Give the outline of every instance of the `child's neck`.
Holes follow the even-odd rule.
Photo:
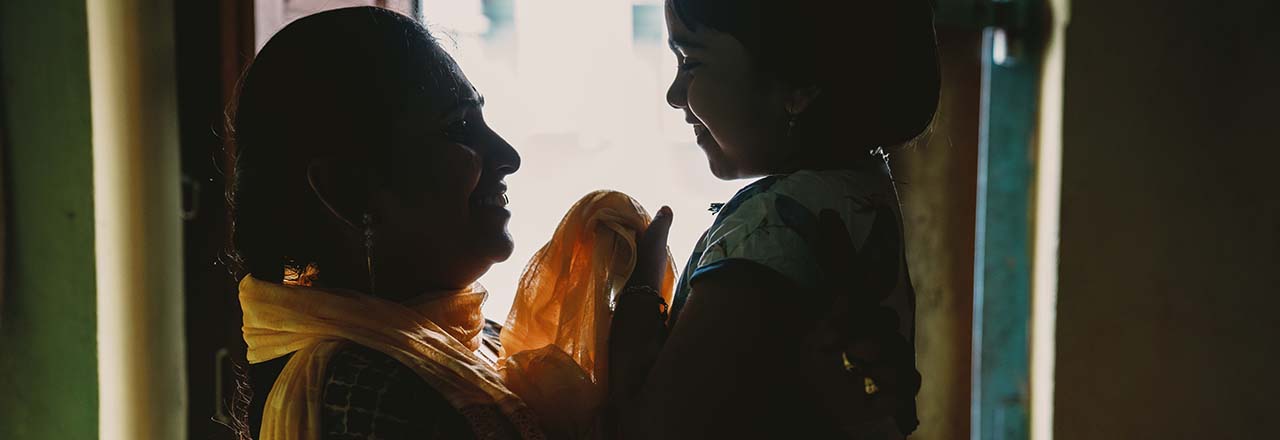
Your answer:
[[[779,174],[788,173],[803,170],[844,170],[864,167],[873,157],[865,151],[858,148],[818,147],[803,150],[794,155],[781,166],[776,168]]]

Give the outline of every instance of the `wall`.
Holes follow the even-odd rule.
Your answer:
[[[1271,438],[1280,427],[1280,418],[1270,416],[1280,385],[1274,362],[1280,359],[1280,319],[1280,198],[1274,177],[1280,154],[1276,116],[1280,114],[1280,40],[1275,21],[1280,9],[1270,0],[1246,0],[1223,3],[1141,0],[1129,1],[1073,0],[1066,55],[1061,264],[1058,312],[1055,434],[1060,439],[1199,438]]]
[[[3,101],[4,160],[7,195],[7,244],[3,309],[0,313],[0,412],[0,439],[97,439],[98,409],[94,240],[89,82],[85,1],[53,0],[44,2],[0,1],[0,97]]]
[[[87,0],[92,125],[95,226],[97,281],[97,327],[100,440],[146,439],[184,439],[186,414],[182,287],[181,214],[173,26],[174,11],[170,0]]]
[[[938,34],[943,79],[941,103],[932,133],[921,143],[893,153],[892,161],[903,208],[910,273],[917,294],[916,329],[917,366],[923,377],[922,387],[917,399],[920,426],[912,438],[919,440],[966,439],[969,432],[969,417],[974,269],[974,246],[979,112],[981,81],[981,33],[971,30],[941,29]]]

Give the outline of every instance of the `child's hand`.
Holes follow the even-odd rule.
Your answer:
[[[619,296],[610,327],[609,342],[609,357],[610,393],[617,404],[628,401],[638,392],[661,348],[662,338],[666,328],[666,305],[662,297],[656,295],[662,287],[670,264],[666,244],[672,217],[671,209],[663,207],[636,240],[636,262],[631,275]]]
[[[627,283],[627,287],[636,286],[645,286],[659,290],[665,281],[665,275],[669,266],[667,246],[668,235],[672,221],[672,210],[665,206],[660,209],[646,229],[638,238],[637,245],[636,265],[630,278]]]

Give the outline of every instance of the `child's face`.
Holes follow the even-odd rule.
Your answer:
[[[666,22],[671,39],[671,47],[677,57],[680,66],[667,94],[668,104],[685,112],[685,120],[693,126],[698,144],[707,155],[712,173],[723,180],[752,177],[773,173],[790,161],[792,152],[787,147],[788,116],[784,103],[786,94],[777,81],[763,78],[752,64],[745,47],[733,36],[704,26],[692,31],[676,14],[669,0],[666,7]]]

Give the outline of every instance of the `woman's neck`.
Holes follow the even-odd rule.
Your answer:
[[[362,267],[357,270],[352,268],[325,271],[321,271],[314,282],[313,287],[356,291],[391,301],[399,302],[431,292],[438,292],[444,294],[465,289],[466,285],[458,286],[456,282],[444,282],[423,278],[406,277],[397,271],[385,271],[386,275],[378,278],[376,269],[372,278],[368,274],[368,270]]]

